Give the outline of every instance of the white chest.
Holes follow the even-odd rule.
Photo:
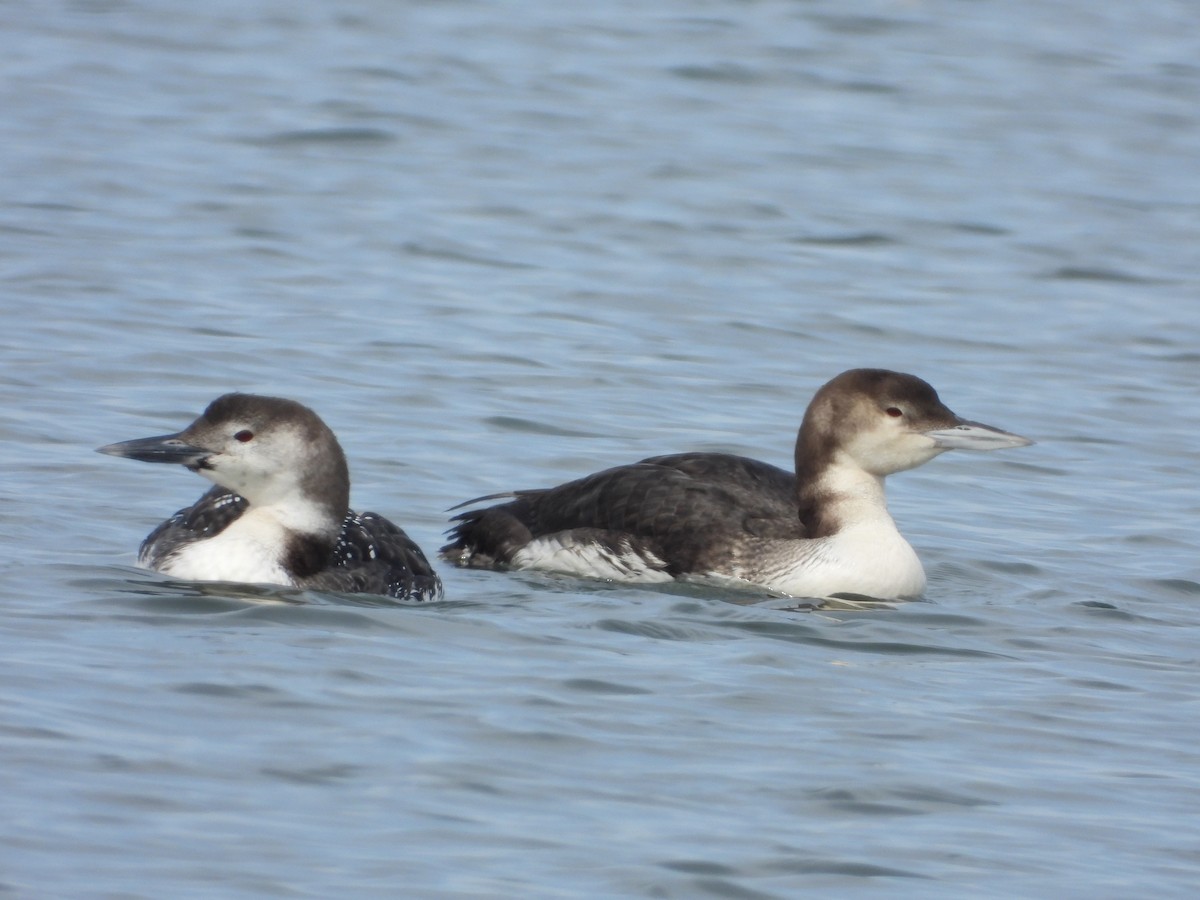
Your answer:
[[[835,593],[853,593],[880,599],[916,598],[922,594],[926,585],[926,577],[921,563],[911,546],[888,519],[852,526],[828,538],[797,542],[801,549],[798,554],[793,554],[789,563],[766,574],[760,581],[769,588],[796,597],[826,597]]]
[[[187,580],[204,581],[225,581],[251,583],[294,584],[282,565],[288,533],[273,516],[251,509],[215,537],[183,546],[158,563],[157,570],[169,575]]]

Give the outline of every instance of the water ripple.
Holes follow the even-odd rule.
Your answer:
[[[298,146],[318,144],[335,144],[358,145],[388,144],[397,141],[397,136],[391,132],[377,128],[359,127],[335,127],[278,132],[253,141],[263,146]]]
[[[1197,563],[1195,233],[1196,36],[1188,4],[971,3],[939,16],[931,4],[745,3],[626,3],[192,4],[101,3],[5,4],[2,357],[0,431],[6,449],[1,562],[5,886],[17,896],[848,896],[869,893],[988,897],[1106,895],[1126,884],[1145,896],[1191,897],[1200,878],[1193,831],[1200,740],[1195,713]],[[955,411],[1039,438],[1015,455],[949,454],[889,481],[889,503],[930,573],[926,603],[809,603],[689,585],[654,588],[442,567],[449,601],[421,606],[324,593],[176,582],[126,565],[147,529],[200,492],[197,479],[100,464],[94,445],[186,418],[231,388],[296,396],[336,425],[364,504],[397,512],[427,551],[439,541],[450,505],[506,487],[547,484],[651,454],[707,447],[787,465],[805,401],[833,373],[857,365],[896,367],[928,378]]]

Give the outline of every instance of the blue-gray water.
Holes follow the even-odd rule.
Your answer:
[[[1200,761],[1197,435],[1200,431],[1200,29],[1192,2],[753,2],[575,3],[19,1],[0,5],[0,437],[4,444],[0,587],[0,894],[18,897],[1192,897],[1200,880]],[[653,453],[716,447],[787,465],[801,410],[819,383],[855,364],[893,367],[929,378],[955,411],[1036,438],[1036,447],[987,455],[951,454],[889,481],[893,513],[927,564],[928,598],[894,609],[798,613],[698,590],[658,590],[442,568],[448,601],[423,607],[177,583],[133,569],[134,550],[151,527],[207,486],[188,472],[96,456],[96,445],[180,428],[217,394],[236,388],[294,397],[315,407],[339,434],[351,460],[355,505],[388,514],[433,553],[452,503],[507,488],[545,485]]]

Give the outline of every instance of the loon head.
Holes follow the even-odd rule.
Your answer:
[[[333,433],[313,411],[297,402],[280,398],[232,393],[216,398],[194,422],[178,433],[121,442],[99,448],[99,452],[143,461],[179,464],[244,497],[252,507],[305,504],[321,507],[324,514],[340,523],[349,506],[349,478],[346,458]]]
[[[1029,439],[958,416],[942,403],[933,387],[916,376],[880,369],[853,369],[836,376],[816,393],[805,414],[797,443],[797,471],[827,465],[851,465],[880,478],[921,465],[946,450],[959,449],[985,451],[1033,444]]]

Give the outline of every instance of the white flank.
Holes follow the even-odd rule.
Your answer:
[[[531,541],[513,556],[512,564],[514,568],[547,571],[577,576],[596,578],[619,582],[640,583],[669,582],[675,580],[664,570],[665,562],[651,553],[639,553],[626,543],[620,553],[596,543],[575,541],[568,536],[552,535]]]

